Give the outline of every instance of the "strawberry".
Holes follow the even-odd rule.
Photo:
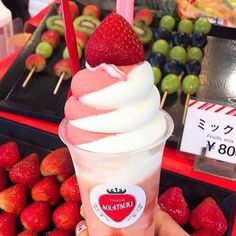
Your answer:
[[[89,4],[85,6],[82,13],[84,15],[90,15],[94,17],[99,19],[101,14],[101,10],[95,5],[93,4]]]
[[[3,212],[5,213],[0,213],[0,235],[3,236],[15,236],[16,234],[16,215],[11,213],[7,213]]]
[[[6,174],[4,169],[2,168],[0,168],[0,191],[4,190],[7,185]]]
[[[0,208],[4,210],[5,212],[18,214],[22,211],[26,204],[27,198],[27,187],[21,184],[16,184],[0,192]]]
[[[27,230],[25,230],[17,235],[18,236],[37,236],[37,233],[34,231],[26,229]]]
[[[148,8],[144,8],[139,10],[135,13],[134,17],[134,21],[142,21],[147,25],[151,25],[151,24],[153,20],[154,15]]]
[[[80,215],[80,207],[78,202],[73,202],[69,201],[71,202],[66,202],[57,207],[53,213],[53,216],[52,216],[54,224],[59,228],[66,230],[72,230],[74,231],[76,226],[81,219],[82,221],[82,217]]]
[[[38,232],[40,232],[46,229],[48,226],[50,222],[50,207],[49,203],[45,202],[33,202],[33,203],[27,206],[22,212],[20,216],[20,218],[21,222],[26,229],[29,229]]]
[[[58,180],[61,182],[63,181],[74,173],[73,163],[72,162],[70,154],[67,148],[63,147],[64,148],[59,148],[52,152],[47,155],[42,161],[40,167],[41,172],[43,176],[54,175],[56,175]]]
[[[64,201],[81,201],[80,193],[76,177],[76,175],[74,174],[63,182],[60,188],[60,192],[61,196],[66,200]]]
[[[20,160],[20,155],[19,151],[18,146],[15,141],[11,141],[4,144],[0,145],[0,167],[3,167],[8,169],[10,168]]]
[[[29,155],[16,164],[11,168],[9,172],[9,176],[12,182],[17,183],[19,183],[27,185],[30,187],[34,185],[41,177],[40,172],[40,163],[38,155],[35,153]]]
[[[47,234],[47,236],[71,236],[71,232],[67,230],[59,229],[61,228],[57,228]]]
[[[214,236],[211,232],[203,230],[199,229],[201,230],[198,230],[192,233],[191,236]]]
[[[48,176],[43,178],[36,183],[31,190],[31,195],[33,200],[36,201],[46,201],[50,203],[52,205],[54,205],[58,203],[60,197],[59,186],[58,182],[55,176]]]
[[[227,222],[225,217],[223,213],[213,198],[209,197],[206,197],[191,213],[190,220],[190,224],[192,228],[196,230],[200,229],[208,231],[214,236],[220,236],[224,234],[226,232],[227,228]]]
[[[144,61],[144,49],[137,36],[130,24],[121,16],[113,12],[107,16],[88,40],[85,50],[85,56],[86,60],[90,66],[95,67],[102,63],[113,64],[119,66],[130,65],[142,62]]]
[[[187,222],[189,218],[190,212],[187,204],[183,195],[182,189],[178,187],[171,187],[159,197],[158,203],[159,203],[161,209],[166,212],[180,225],[185,225]]]

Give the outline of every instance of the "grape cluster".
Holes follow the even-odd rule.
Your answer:
[[[177,31],[172,32],[176,25],[175,19],[171,16],[166,15],[160,19],[159,26],[154,32],[154,39],[155,41],[152,46],[152,53],[149,59],[149,61],[153,68],[154,76],[156,85],[161,82],[161,90],[170,94],[177,92],[177,91],[181,85],[180,76],[183,75],[182,86],[182,91],[187,94],[195,94],[199,88],[199,79],[198,77],[201,71],[201,63],[204,53],[204,48],[207,43],[207,35],[211,29],[211,25],[206,18],[200,18],[194,22],[188,19],[184,19],[179,22],[177,26]]]

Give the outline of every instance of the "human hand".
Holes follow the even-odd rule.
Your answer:
[[[163,211],[158,207],[157,206],[156,214],[155,218],[157,219],[155,223],[155,236],[177,236],[175,235],[182,236],[191,236],[183,230],[167,213]],[[84,219],[83,221],[79,222],[79,223],[76,228],[76,236],[89,236],[88,233],[86,222]],[[84,216],[83,211],[82,209],[81,211],[81,215]]]

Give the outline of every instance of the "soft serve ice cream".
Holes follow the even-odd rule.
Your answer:
[[[114,17],[123,22],[122,18],[113,12],[103,22],[95,33],[89,40],[86,49],[86,69],[79,71],[72,80],[71,89],[73,94],[68,100],[65,107],[65,116],[69,121],[67,129],[67,134],[72,143],[79,148],[95,152],[112,153],[126,152],[141,149],[153,143],[162,138],[166,130],[166,124],[164,116],[159,110],[160,96],[158,91],[154,84],[153,72],[149,63],[145,61],[142,46],[126,21],[125,30],[125,43],[123,35],[119,33],[120,28],[116,28],[117,24],[113,26],[115,31],[106,35],[107,29],[112,22],[111,21]],[[112,42],[107,42],[112,38]]]
[[[161,160],[165,142],[173,127],[166,114],[159,109],[160,97],[158,90],[154,85],[153,72],[149,63],[144,60],[144,50],[132,28],[123,18],[115,13],[110,13],[90,38],[87,44],[85,53],[86,61],[86,69],[79,71],[72,80],[71,89],[72,95],[65,104],[65,118],[60,127],[59,134],[70,150],[78,181],[87,223],[90,236],[128,236],[132,235],[139,236],[153,236],[155,227],[154,217],[159,179]]]

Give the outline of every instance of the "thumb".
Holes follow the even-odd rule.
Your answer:
[[[81,221],[80,221],[76,227],[75,234],[77,236],[88,236],[88,232],[87,225],[85,220]]]

